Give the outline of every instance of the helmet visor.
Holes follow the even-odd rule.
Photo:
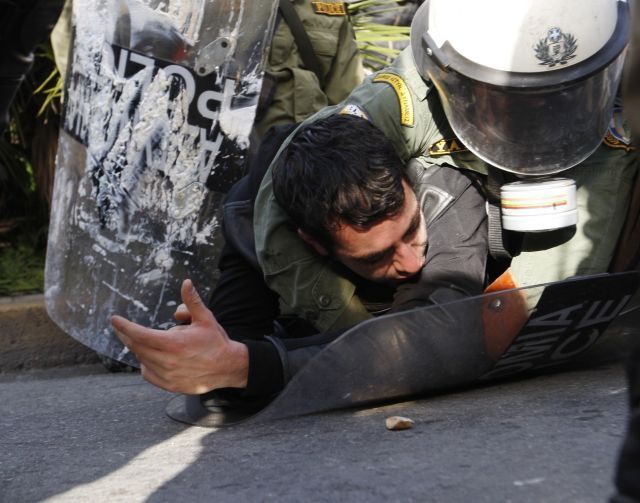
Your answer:
[[[445,112],[456,135],[473,153],[494,166],[515,173],[534,175],[551,174],[573,167],[588,157],[600,144],[607,130],[623,64],[623,52],[612,63],[599,72],[581,80],[551,87],[531,88],[500,87],[469,79],[454,71],[448,73],[445,79],[434,80],[440,94]]]

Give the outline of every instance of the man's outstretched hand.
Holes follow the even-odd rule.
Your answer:
[[[169,391],[190,394],[201,394],[214,389],[228,387],[243,388],[247,386],[248,368],[248,349],[244,344],[230,340],[225,331],[218,323],[213,314],[205,305],[190,280],[184,280],[181,289],[183,319],[191,319],[191,324],[176,326],[168,330],[158,330],[145,327],[118,316],[112,316],[111,321],[116,334],[125,346],[135,354],[141,365],[142,376],[152,384]]]

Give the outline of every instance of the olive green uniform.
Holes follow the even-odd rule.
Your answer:
[[[568,230],[525,235],[522,253],[513,259],[512,268],[517,286],[524,286],[564,279],[571,276],[605,272],[609,266],[625,216],[634,174],[637,168],[636,156],[628,144],[608,136],[607,145],[602,145],[584,162],[562,174],[576,179],[579,222],[574,231]],[[367,78],[342,104],[324,109],[308,121],[334,113],[350,113],[364,116],[385,132],[404,161],[415,158],[425,165],[445,164],[487,173],[487,164],[460,145],[453,134],[441,106],[437,93],[418,75],[409,48],[403,52],[392,66]],[[366,318],[361,305],[354,296],[354,287],[344,278],[338,277],[299,240],[288,224],[288,219],[273,197],[270,176],[265,177],[256,201],[254,226],[258,259],[270,287],[282,296],[285,306],[308,319],[310,314],[318,319],[311,320],[321,330],[347,325]],[[567,239],[562,245],[555,244]]]
[[[341,2],[312,2],[308,0],[293,0],[293,4],[309,38],[321,67],[325,82],[323,88],[315,73],[305,67],[292,33],[284,19],[280,20],[272,41],[265,72],[265,82],[272,82],[276,85],[272,95],[268,97],[268,104],[254,127],[261,138],[271,125],[300,122],[328,105],[336,104],[348,96],[352,89],[362,81],[364,74],[361,60],[355,40],[354,33],[346,13],[346,6]]]

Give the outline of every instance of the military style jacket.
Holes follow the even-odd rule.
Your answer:
[[[325,82],[323,87],[312,70],[305,68],[293,35],[284,19],[280,20],[272,41],[269,56],[265,70],[265,86],[274,85],[264,110],[254,126],[260,138],[270,126],[285,123],[298,123],[328,105],[336,104],[345,98],[355,86],[361,83],[364,75],[362,63],[355,40],[355,36],[348,18],[345,5],[341,2],[326,1],[322,2],[312,2],[308,0],[292,0],[293,5],[303,25],[322,68]]]

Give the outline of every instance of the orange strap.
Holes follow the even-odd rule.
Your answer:
[[[528,320],[528,311],[525,294],[521,291],[517,290],[484,297],[482,307],[482,315],[486,349],[489,356],[496,360],[502,356],[512,341]],[[509,268],[490,285],[485,290],[485,294],[518,288]]]

